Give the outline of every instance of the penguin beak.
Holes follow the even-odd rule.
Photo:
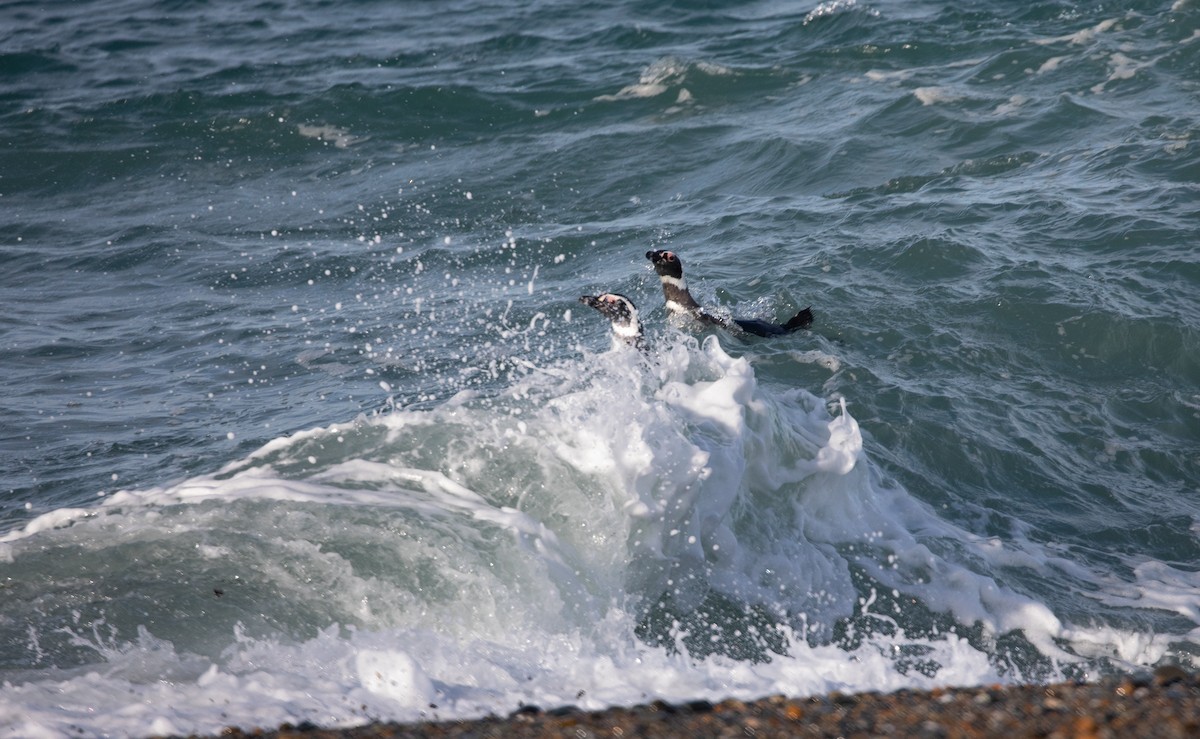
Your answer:
[[[592,296],[586,295],[579,298],[580,302],[596,310],[611,320],[617,320],[619,313],[619,305],[615,300],[609,299],[603,299],[608,296]]]
[[[613,308],[611,304],[603,300],[598,296],[585,295],[578,298],[580,302],[596,310],[606,317],[613,318]]]
[[[652,262],[655,267],[671,262],[673,256],[672,252],[665,250],[651,250],[646,252],[646,258]]]

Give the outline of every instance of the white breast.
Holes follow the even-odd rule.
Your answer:
[[[666,300],[665,306],[670,313],[676,314],[689,313],[688,309],[683,306],[679,303],[673,300]]]

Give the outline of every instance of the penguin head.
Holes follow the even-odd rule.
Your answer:
[[[646,253],[646,258],[651,261],[657,274],[661,277],[669,277],[681,279],[683,275],[682,264],[678,257],[674,252],[663,250],[651,250]]]
[[[613,293],[605,293],[594,296],[581,296],[578,301],[595,309],[610,320],[614,334],[625,341],[631,343],[637,343],[642,338],[642,331],[637,310],[632,301],[625,296]]]

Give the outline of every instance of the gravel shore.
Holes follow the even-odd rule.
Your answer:
[[[717,703],[701,701],[675,705],[659,703],[586,712],[568,706],[544,711],[530,706],[505,717],[488,717],[474,720],[404,724],[373,724],[347,729],[324,729],[313,726],[284,726],[269,730],[227,729],[225,737],[303,737],[307,739],[373,739],[379,737],[717,737],[771,736],[873,737],[878,736],[931,737],[1200,737],[1200,676],[1174,667],[1163,667],[1152,675],[1111,678],[1097,682],[903,691],[887,694],[841,694],[799,699],[776,696],[748,702],[728,700]]]

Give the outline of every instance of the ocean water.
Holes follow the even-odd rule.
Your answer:
[[[140,736],[307,722],[330,726],[509,713],[525,703],[547,707],[1084,678],[1169,663],[1200,667],[1200,3],[835,0],[828,3],[379,2],[4,2],[0,15],[0,737]],[[813,330],[764,340],[669,320],[645,250],[674,249],[702,301],[734,314],[779,321],[811,303]],[[608,290],[626,294],[640,306],[649,349],[622,348],[578,296]]]

